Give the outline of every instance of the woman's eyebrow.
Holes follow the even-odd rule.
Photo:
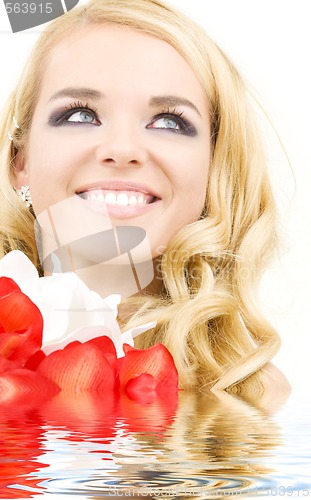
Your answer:
[[[150,106],[158,107],[159,106],[165,106],[169,107],[178,106],[186,106],[191,108],[196,111],[197,115],[198,114],[201,118],[202,116],[197,107],[189,100],[185,98],[177,96],[166,95],[164,96],[153,96],[150,100]]]
[[[99,100],[105,96],[101,93],[101,92],[94,89],[88,88],[81,88],[83,87],[76,88],[72,87],[68,87],[61,90],[52,95],[48,102],[50,102],[63,97],[70,97],[80,99],[88,99],[95,100],[93,101]]]
[[[68,97],[79,99],[86,99],[90,100],[97,101],[105,96],[99,91],[94,89],[81,87],[76,88],[74,87],[69,87],[58,91],[54,94],[53,94],[49,100],[49,102],[53,101],[59,98]],[[177,96],[167,95],[162,96],[155,96],[151,97],[149,104],[153,107],[165,106],[169,107],[178,106],[187,106],[195,110],[197,114],[201,117],[202,116],[198,109],[191,101],[186,98],[181,97]]]

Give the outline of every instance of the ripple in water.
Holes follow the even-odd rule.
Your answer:
[[[88,396],[74,402],[56,400],[44,407],[11,413],[8,409],[1,412],[0,429],[1,466],[0,471],[0,500],[15,498],[46,498],[52,495],[58,499],[71,497],[94,498],[124,497],[137,498],[145,497],[164,498],[211,498],[271,496],[275,498],[311,496],[308,469],[310,458],[310,425],[307,418],[309,412],[304,408],[305,421],[299,412],[299,432],[293,420],[293,408],[290,403],[278,414],[269,417],[265,410],[228,395],[217,397],[180,394],[177,408],[165,408],[157,403],[145,406],[125,400],[123,410],[117,409],[104,413],[98,402]]]
[[[194,496],[208,498],[211,493],[215,499],[215,493],[221,495],[229,491],[242,493],[246,488],[248,493],[254,488],[249,478],[204,478],[195,478],[193,477],[179,478],[168,474],[166,478],[147,480],[141,478],[121,479],[114,481],[110,478],[105,480],[101,477],[97,477],[87,480],[76,481],[73,485],[69,479],[56,479],[49,482],[49,489],[50,493],[60,494],[66,492],[77,495],[90,495],[94,498],[111,497],[152,497],[159,496],[162,498],[168,498]]]

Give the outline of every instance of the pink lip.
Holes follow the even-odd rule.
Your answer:
[[[147,186],[143,184],[130,181],[105,180],[106,181],[95,182],[78,188],[76,192],[78,195],[84,192],[95,190],[103,190],[126,191],[133,191],[140,192],[145,194],[154,196],[155,198],[160,199],[160,196]]]

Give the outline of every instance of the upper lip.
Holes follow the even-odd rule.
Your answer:
[[[143,184],[132,181],[110,180],[104,180],[85,185],[80,187],[76,190],[76,194],[81,194],[81,193],[93,190],[102,190],[125,191],[131,191],[140,192],[147,195],[151,195],[157,198],[161,198],[154,190]]]

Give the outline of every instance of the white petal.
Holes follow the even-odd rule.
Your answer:
[[[21,251],[15,250],[5,255],[0,261],[0,276],[8,277],[14,280],[21,288],[26,286],[31,282],[35,282],[39,278],[37,270],[30,260]]]
[[[134,338],[148,330],[155,327],[157,323],[155,322],[149,322],[149,323],[134,327],[129,330],[128,330],[122,334],[122,337],[129,334]]]
[[[0,276],[8,277],[14,280],[18,285],[24,294],[25,293],[39,308],[42,301],[39,288],[39,276],[36,268],[24,253],[18,250],[14,250],[5,255],[0,261]]]

